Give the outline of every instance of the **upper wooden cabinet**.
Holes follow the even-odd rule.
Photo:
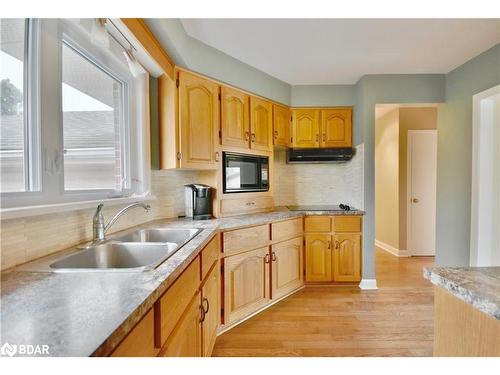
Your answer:
[[[251,132],[250,136],[251,148],[255,150],[268,151],[272,151],[272,124],[273,118],[272,107],[272,103],[266,100],[251,96],[250,99],[250,128]]]
[[[223,86],[222,85],[221,92],[221,141],[222,145],[249,149],[250,145],[249,99],[249,95],[237,90]]]
[[[293,127],[292,143],[294,148],[312,148],[319,147],[320,125],[320,111],[315,109],[296,109],[292,111],[292,121]]]
[[[337,109],[325,109],[321,111],[321,147],[352,147],[352,108],[339,108]]]
[[[291,137],[290,130],[291,124],[291,113],[289,108],[281,105],[273,104],[273,142],[275,146],[279,146],[286,147],[290,145]]]
[[[302,109],[296,109],[292,110],[292,129],[293,147],[298,148],[311,148],[352,147],[352,108],[332,108],[324,109],[304,108]]]
[[[218,136],[220,116],[219,113],[219,87],[217,84],[194,75],[181,71],[179,74],[179,114],[181,149],[180,161],[181,167],[192,168],[216,168],[216,161],[218,157]]]

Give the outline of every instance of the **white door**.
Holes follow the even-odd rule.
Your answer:
[[[436,183],[437,161],[437,130],[408,130],[408,174],[407,178],[408,184],[408,250],[411,255],[426,255],[431,256],[435,255],[435,240],[436,236],[435,232],[436,218]]]

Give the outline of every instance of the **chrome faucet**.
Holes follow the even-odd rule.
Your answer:
[[[137,207],[141,207],[148,211],[150,210],[150,205],[139,202],[135,202],[127,206],[121,210],[111,218],[107,225],[105,225],[104,217],[102,212],[103,204],[101,203],[98,205],[95,213],[93,217],[93,242],[101,242],[106,240],[105,234],[108,230],[117,220],[121,216],[126,212],[131,209]]]

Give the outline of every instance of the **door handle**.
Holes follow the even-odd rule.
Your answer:
[[[419,199],[417,198],[413,198],[412,201],[414,203],[418,203],[419,201]]]

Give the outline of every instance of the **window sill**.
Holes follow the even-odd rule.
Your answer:
[[[0,219],[4,220],[29,217],[55,213],[81,210],[93,208],[96,208],[99,203],[103,203],[107,206],[113,206],[127,204],[139,201],[142,202],[155,201],[156,197],[152,195],[136,195],[138,196],[133,196],[121,198],[115,198],[94,200],[77,202],[72,202],[56,204],[43,205],[20,207],[14,208],[0,209]]]

